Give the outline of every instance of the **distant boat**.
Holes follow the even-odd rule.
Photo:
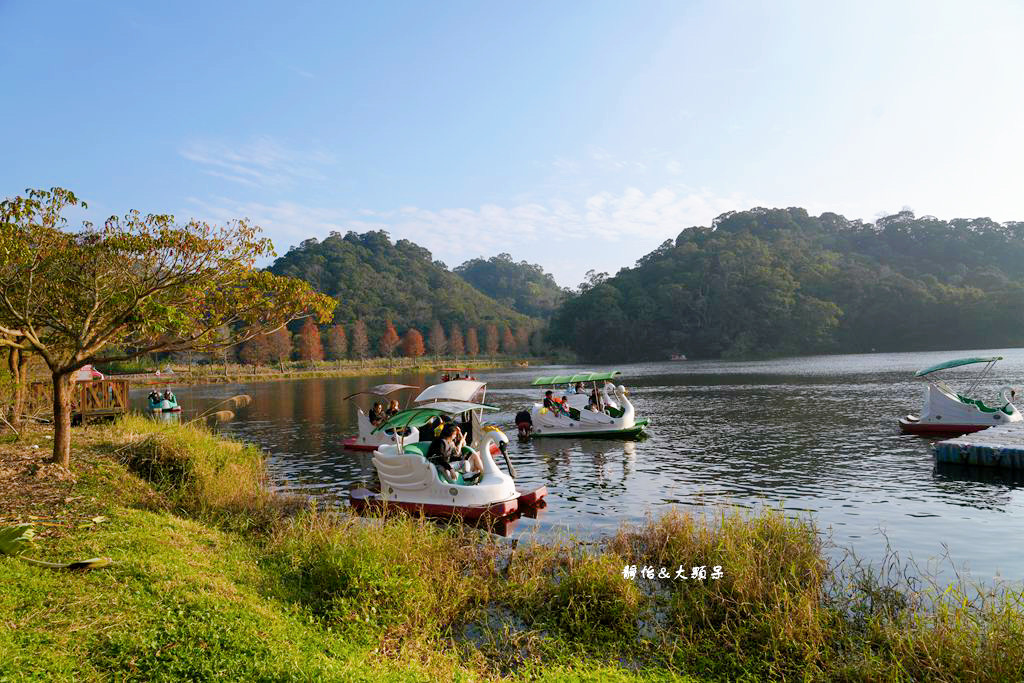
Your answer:
[[[684,354],[672,354],[670,358],[671,361],[686,361],[687,359],[686,355]]]

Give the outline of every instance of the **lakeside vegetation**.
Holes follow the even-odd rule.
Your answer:
[[[408,518],[358,518],[267,493],[259,450],[221,439],[200,428],[166,425],[133,416],[115,425],[76,429],[77,481],[39,479],[39,452],[26,447],[50,433],[37,430],[0,443],[0,463],[6,476],[0,525],[29,520],[44,533],[30,555],[53,560],[109,555],[114,566],[81,574],[38,568],[13,557],[0,557],[6,587],[0,597],[0,668],[7,679],[284,679],[789,680],[1019,680],[1024,673],[1024,616],[1019,592],[971,594],[961,586],[914,589],[877,571],[840,572],[825,560],[821,538],[810,522],[786,518],[780,511],[717,510],[707,516],[675,511],[623,531],[596,547],[570,541],[511,545],[475,529]],[[625,565],[675,566],[681,564],[724,568],[719,580],[624,579]],[[30,496],[22,495],[21,481],[36,487]],[[39,487],[55,490],[48,499]]]
[[[708,227],[690,227],[618,274],[592,273],[577,295],[565,302],[552,319],[549,335],[585,358],[605,362],[668,359],[671,354],[683,353],[692,358],[742,358],[788,354],[1014,347],[1024,345],[1024,222],[997,223],[987,218],[944,220],[905,211],[868,223],[827,212],[814,217],[801,208],[760,209],[723,213]]]
[[[527,364],[536,360],[510,357],[498,357],[491,359],[462,360],[400,357],[391,359],[378,357],[364,360],[327,361],[313,365],[304,362],[290,361],[280,365],[260,366],[231,363],[226,366],[212,363],[192,366],[151,362],[128,366],[114,366],[114,370],[121,371],[129,376],[133,384],[144,385],[182,385],[264,381],[329,377],[370,377],[398,374],[438,373],[445,367],[456,367],[476,371],[519,364]],[[161,369],[161,375],[154,374],[157,369]],[[106,372],[106,366],[98,366]]]

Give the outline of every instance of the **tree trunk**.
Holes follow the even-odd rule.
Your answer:
[[[72,374],[67,372],[63,373],[54,372],[52,376],[53,384],[53,392],[54,448],[51,462],[57,463],[68,469],[70,462],[71,427]]]
[[[10,349],[8,357],[8,365],[14,386],[14,393],[8,421],[16,431],[22,424],[26,408],[28,385],[28,370],[29,354],[19,349]]]

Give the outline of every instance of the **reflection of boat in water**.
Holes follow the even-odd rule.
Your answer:
[[[602,373],[587,373],[537,378],[532,386],[551,386],[568,385],[570,392],[563,403],[557,396],[546,397],[544,403],[535,403],[529,412],[528,429],[520,428],[534,436],[545,437],[633,438],[642,434],[648,424],[648,419],[636,418],[634,407],[627,397],[627,392],[622,385],[615,386],[609,381],[622,374],[618,371]],[[588,382],[592,387],[590,394],[578,392]],[[517,416],[517,424],[528,421]],[[599,389],[598,382],[604,383]]]
[[[396,443],[397,436],[394,431],[388,432],[374,432],[374,427],[366,413],[357,404],[356,409],[359,434],[347,438],[342,441],[343,447],[350,450],[371,451],[382,445]],[[342,400],[348,400],[361,395],[370,395],[384,398],[406,389],[419,389],[417,386],[398,384],[382,384],[370,388],[364,391],[356,392],[347,396]],[[411,441],[417,441],[419,437],[418,431],[413,426],[404,437]]]
[[[924,405],[920,415],[908,415],[898,421],[903,433],[922,434],[964,434],[978,431],[994,426],[1022,421],[1021,413],[1012,403],[1016,392],[1010,387],[1003,388],[1000,393],[1003,403],[1000,407],[986,405],[984,401],[968,396],[990,372],[994,366],[1003,357],[973,357],[948,361],[919,371],[914,376],[924,378],[928,382],[925,392]],[[982,372],[963,393],[956,392],[933,374],[941,371],[961,366],[986,363]]]
[[[361,488],[350,493],[351,504],[358,510],[370,507],[395,507],[428,515],[474,519],[485,516],[498,517],[508,516],[523,506],[535,505],[547,494],[546,488],[542,486],[531,491],[519,491],[514,480],[515,473],[507,454],[508,438],[494,426],[479,427],[479,417],[474,422],[476,449],[468,446],[463,449],[464,462],[455,466],[456,474],[452,480],[426,458],[430,442],[405,443],[401,437],[395,445],[382,445],[374,451],[373,463],[380,482],[380,493],[375,493]],[[406,427],[419,427],[440,416],[450,416],[485,410],[497,410],[492,406],[464,401],[435,401],[397,413],[378,428],[400,430]],[[468,460],[479,455],[483,475],[471,481],[467,475]],[[492,455],[494,449],[503,456],[508,473],[502,472],[497,466]]]

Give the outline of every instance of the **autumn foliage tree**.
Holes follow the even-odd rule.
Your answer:
[[[467,352],[470,357],[476,357],[479,353],[480,349],[479,345],[477,329],[472,326],[468,328],[466,338],[466,346]]]
[[[366,325],[362,320],[356,320],[352,327],[351,349],[352,355],[361,360],[366,359],[370,347]]]
[[[101,227],[84,222],[78,230],[68,231],[64,210],[85,205],[71,191],[55,188],[49,191],[37,190],[0,202],[0,333],[1,345],[37,353],[51,373],[54,423],[53,460],[66,468],[70,463],[72,376],[77,369],[99,361],[124,361],[153,353],[192,350],[208,351],[231,346],[276,329],[310,311],[322,319],[328,319],[336,303],[331,298],[314,292],[307,283],[253,268],[256,261],[273,255],[270,240],[259,237],[259,229],[242,219],[218,227],[194,220],[179,226],[171,216],[130,212],[122,218],[112,216]],[[218,338],[217,329],[229,329],[229,339]]]
[[[460,329],[457,325],[452,325],[449,334],[449,344],[450,350],[455,357],[460,356],[465,354],[465,345],[462,333]]]
[[[264,365],[271,361],[271,342],[269,336],[265,334],[261,334],[254,337],[242,345],[239,356],[242,363],[255,366]]]
[[[440,322],[435,320],[432,325],[429,333],[428,344],[432,353],[436,356],[440,356],[444,354],[447,349],[448,344],[442,327]]]
[[[297,359],[311,363],[315,366],[316,362],[324,359],[324,352],[319,328],[311,319],[307,318],[302,325],[297,335],[296,341]]]
[[[487,354],[490,356],[496,355],[499,349],[499,333],[496,325],[492,323],[487,325],[486,329],[485,346]]]
[[[284,369],[284,363],[290,359],[292,354],[292,337],[287,328],[283,327],[266,336],[268,339],[268,348],[269,360],[277,363],[282,370]]]
[[[340,361],[345,359],[348,351],[348,340],[346,335],[344,325],[336,324],[327,329],[327,355],[331,360]]]
[[[527,326],[523,325],[517,328],[515,334],[515,342],[517,351],[522,354],[528,353],[529,349],[530,330]]]
[[[514,354],[517,348],[516,341],[512,333],[510,328],[506,325],[503,330],[501,346],[502,350],[505,354]]]
[[[382,355],[390,359],[400,342],[400,338],[390,320],[386,321],[386,329],[379,341],[379,350]]]
[[[410,328],[405,334],[402,345],[403,354],[408,357],[413,358],[419,357],[425,354],[424,341],[422,335],[416,328]]]

